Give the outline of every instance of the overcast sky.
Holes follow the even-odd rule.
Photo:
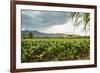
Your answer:
[[[73,26],[72,17],[71,16],[71,12],[67,12],[55,11],[41,11],[27,10],[22,10],[21,13],[21,18],[22,26],[22,30],[23,30],[38,31],[46,33],[59,33],[74,34],[85,35],[85,34],[82,30],[82,26],[79,26],[76,30]],[[88,33],[89,35],[89,32]]]

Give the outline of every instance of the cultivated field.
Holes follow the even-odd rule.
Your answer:
[[[42,38],[44,39],[40,38],[36,38],[32,39],[22,39],[21,42],[21,58],[22,60],[20,61],[25,62],[38,62],[53,61],[61,61],[76,60],[86,60],[90,58],[90,42],[89,38]]]

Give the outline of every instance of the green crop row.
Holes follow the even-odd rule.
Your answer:
[[[22,39],[21,44],[21,61],[24,62],[37,62],[52,61],[62,61],[66,60],[64,61],[71,60],[84,60],[89,59],[90,55],[89,57],[90,51],[90,43],[89,39]]]

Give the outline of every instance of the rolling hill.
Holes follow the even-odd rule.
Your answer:
[[[82,37],[80,35],[72,34],[59,33],[45,33],[37,31],[32,31],[24,30],[26,31],[21,31],[21,35],[23,36],[27,36],[31,33],[34,37]]]

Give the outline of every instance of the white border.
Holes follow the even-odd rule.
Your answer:
[[[16,67],[17,69],[28,68],[32,68],[47,67],[62,66],[70,66],[79,65],[83,65],[94,64],[94,10],[92,9],[78,8],[73,8],[65,7],[67,8],[63,7],[57,7],[43,6],[39,6],[31,5],[33,6],[29,5],[16,5]],[[31,63],[21,63],[21,9],[25,9],[29,10],[27,9],[32,10],[44,10],[55,11],[59,11],[74,12],[89,12],[90,14],[91,19],[90,20],[90,29],[91,27],[90,32],[90,41],[91,39],[90,44],[90,49],[91,47],[90,52],[90,60],[85,60],[71,61],[67,61],[53,62],[45,62],[39,63],[41,62]]]

